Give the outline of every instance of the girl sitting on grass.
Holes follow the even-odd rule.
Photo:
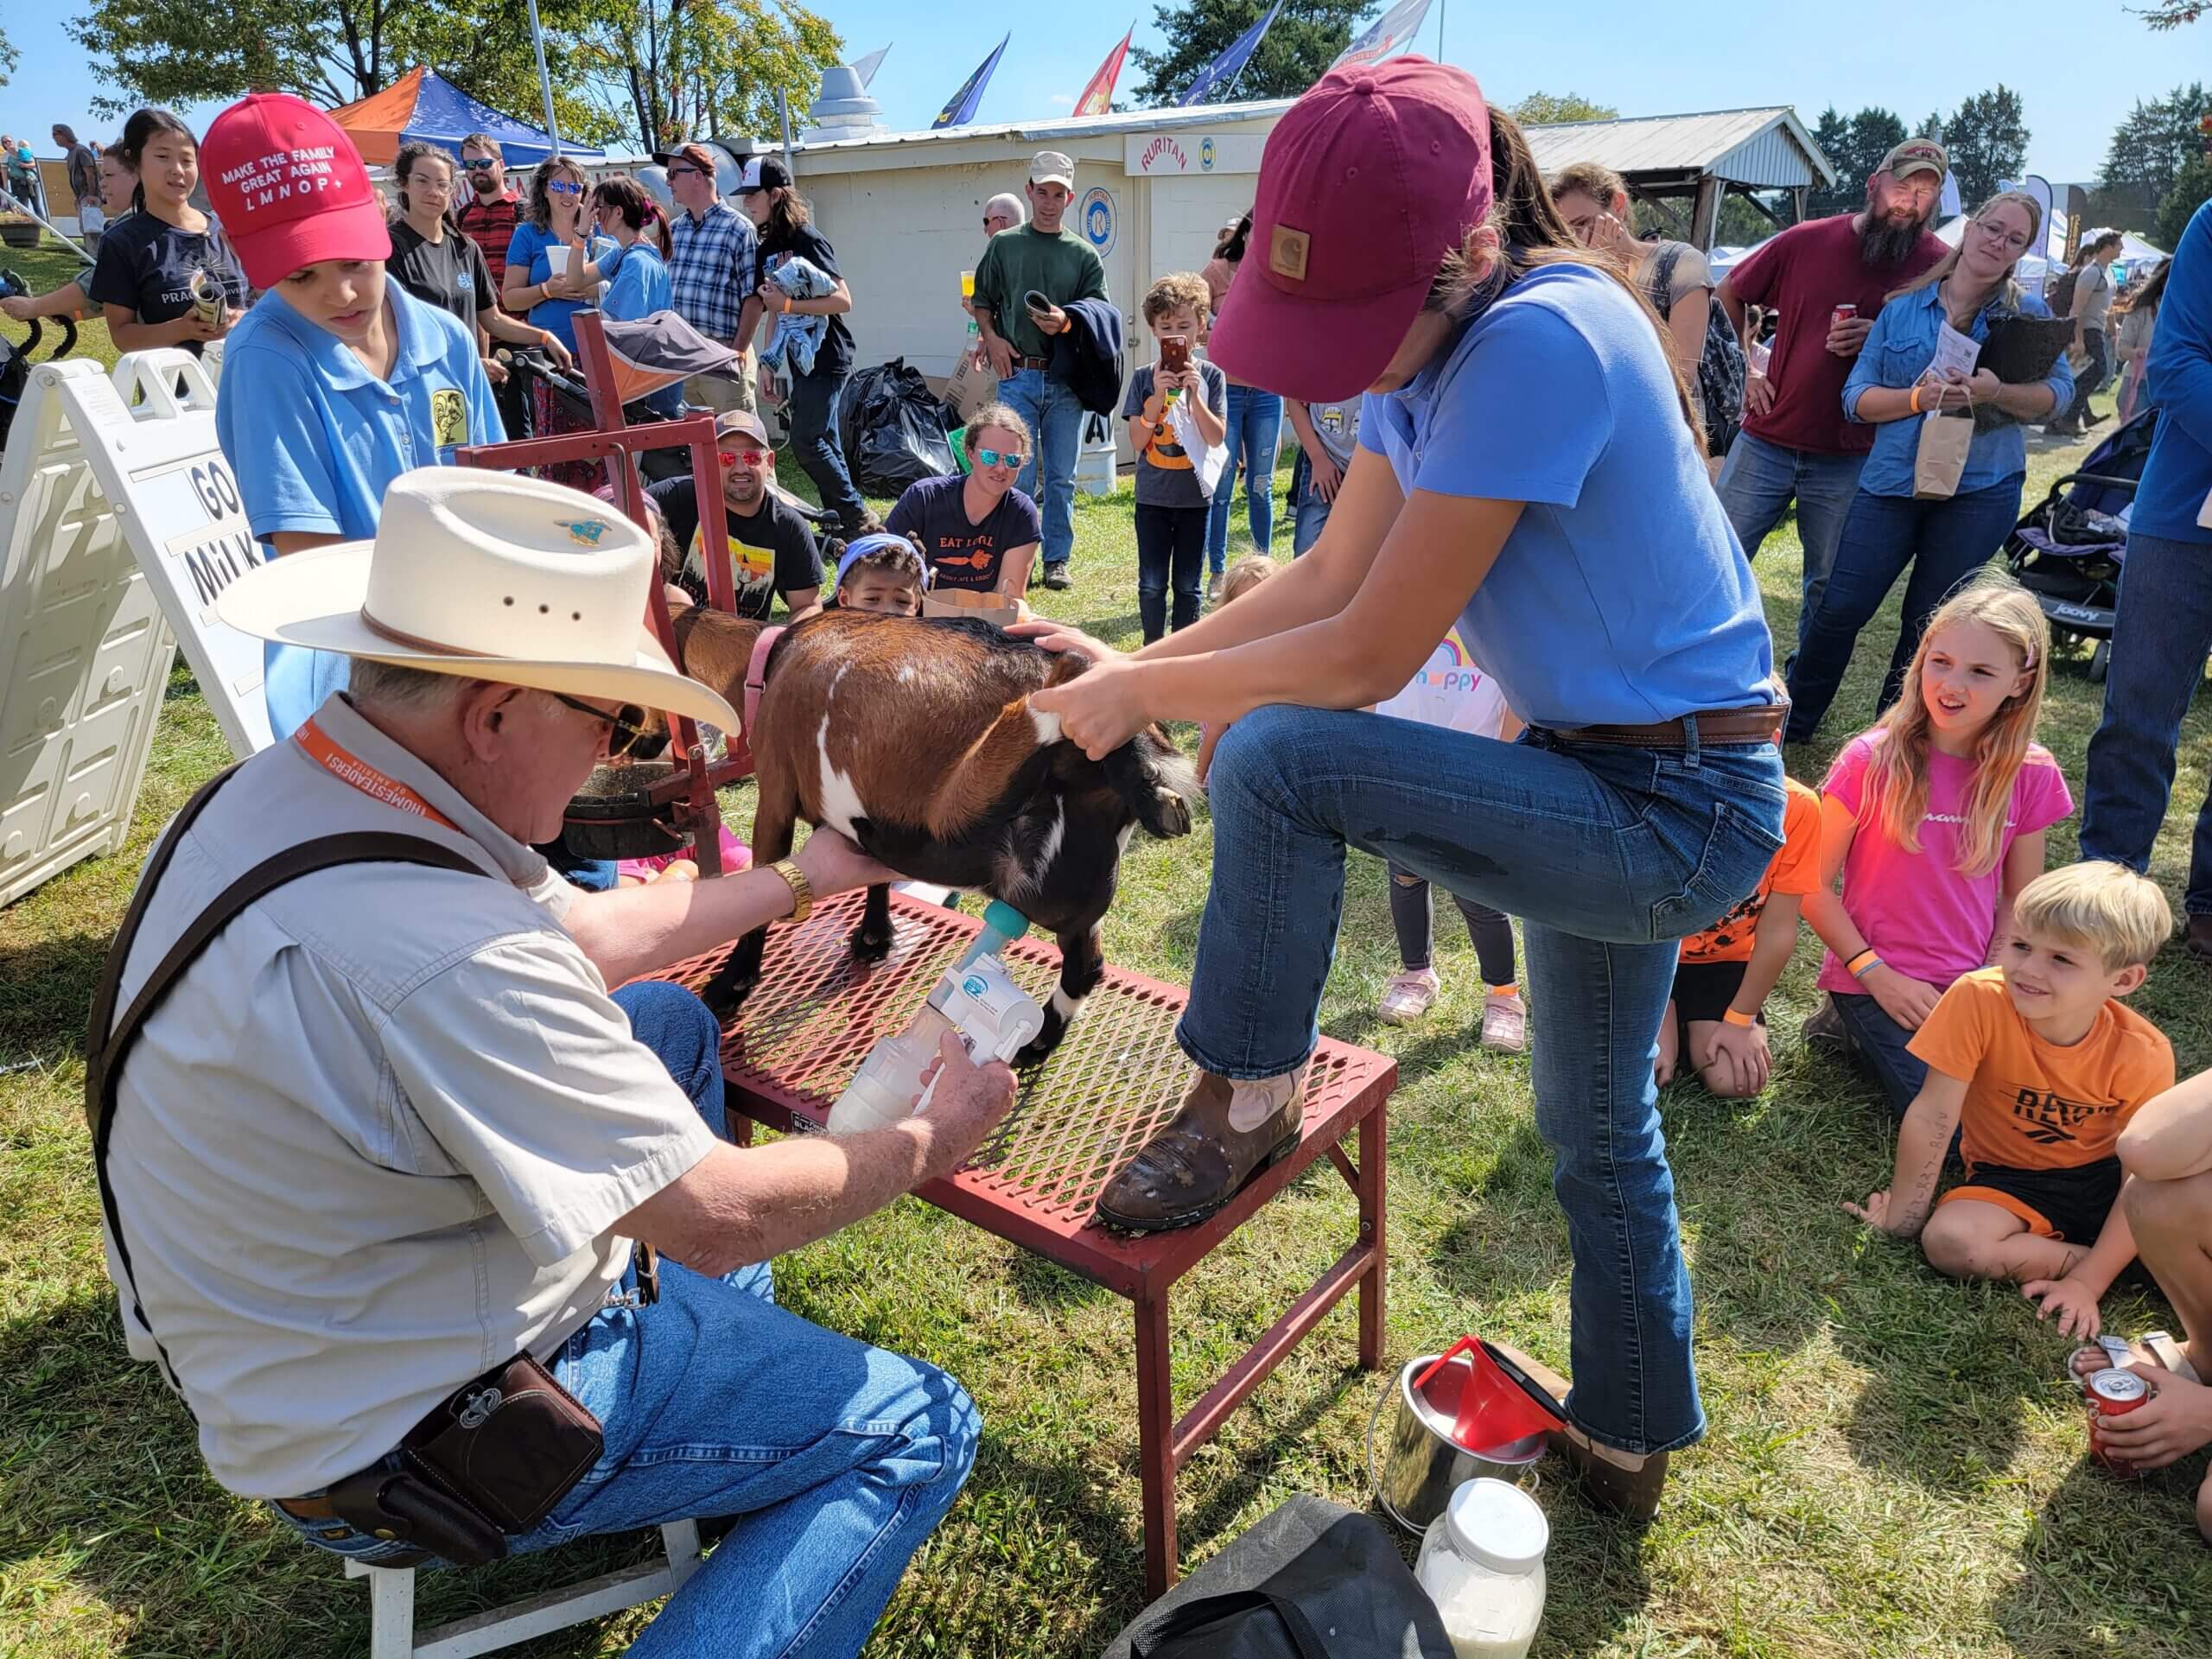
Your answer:
[[[1804,902],[1805,917],[1828,950],[1818,979],[1827,1001],[1805,1028],[1808,1037],[1841,1043],[1856,1065],[1880,1084],[1900,1119],[1924,1084],[1926,1067],[1906,1046],[1954,980],[1989,963],[1993,940],[2006,934],[2013,897],[2044,870],[2046,829],[2071,814],[2072,799],[2056,760],[2032,741],[2045,696],[2049,626],[2031,595],[2005,578],[1988,578],[1961,590],[1936,611],[1909,666],[1900,697],[1876,726],[1845,745],[1823,782],[1822,883]]]

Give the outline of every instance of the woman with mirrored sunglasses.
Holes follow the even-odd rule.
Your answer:
[[[1042,536],[1041,517],[1034,499],[1014,486],[1031,449],[1031,435],[1021,416],[1001,403],[978,410],[963,431],[963,451],[968,464],[965,473],[918,481],[906,489],[885,522],[887,531],[918,539],[933,575],[934,588],[993,594],[1012,601],[1024,595]]]

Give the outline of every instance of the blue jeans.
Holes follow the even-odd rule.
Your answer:
[[[1548,1033],[1532,1046],[1537,1128],[1554,1154],[1554,1184],[1573,1248],[1571,1415],[1596,1439],[1638,1453],[1689,1444],[1704,1428],[1690,1355],[1692,1308],[1652,1071],[1660,1024],[1673,982],[1677,939],[1709,924],[1754,888],[1781,843],[1783,799],[1780,753],[1770,743],[1662,751],[1580,743],[1536,730],[1511,745],[1368,713],[1269,705],[1235,722],[1219,742],[1209,781],[1217,844],[1238,854],[1215,861],[1180,1044],[1197,1065],[1228,1078],[1259,1078],[1291,1070],[1313,1051],[1321,995],[1337,943],[1348,843],[1465,899],[1522,918],[1530,999]]]
[[[1293,556],[1303,556],[1316,543],[1329,518],[1333,502],[1321,498],[1313,486],[1310,464],[1302,447],[1296,456],[1288,499],[1294,517]]]
[[[1855,1065],[1879,1084],[1894,1115],[1901,1121],[1925,1082],[1928,1064],[1910,1053],[1907,1046],[1914,1034],[1891,1018],[1872,995],[1830,993],[1845,1033],[1847,1053]]]
[[[1900,574],[1910,568],[1898,635],[1876,705],[1876,715],[1894,702],[1929,619],[1950,593],[1981,569],[2005,540],[2018,516],[2024,475],[2016,474],[1984,488],[1936,501],[1859,493],[1852,505],[1823,594],[1808,622],[1801,624],[1799,655],[1788,677],[1792,708],[1785,737],[1796,742],[1811,738],[1831,703],[1850,663],[1860,631],[1878,613]]]
[[[2082,330],[2083,349],[2088,362],[2075,378],[2074,399],[2062,417],[2063,424],[2079,427],[2090,414],[2090,397],[2103,386],[2109,373],[2109,363],[2105,331],[2093,328]]]
[[[607,1307],[571,1336],[550,1365],[561,1382],[601,1421],[603,1457],[536,1530],[509,1541],[515,1554],[548,1548],[588,1535],[631,1530],[702,1516],[744,1516],[627,1651],[638,1659],[850,1659],[860,1652],[913,1551],[941,1520],[971,1468],[981,1432],[977,1410],[958,1385],[937,1369],[827,1332],[778,1306],[766,1263],[714,1279],[664,1262],[659,1300],[647,1308]],[[716,1134],[725,1135],[718,1024],[693,995],[669,983],[641,982],[615,992],[639,1039],[659,1055]],[[320,1548],[375,1563],[404,1548],[271,1510]]]
[[[1802,649],[1809,620],[1816,609],[1834,562],[1847,514],[1855,494],[1865,457],[1788,449],[1741,431],[1729,449],[1716,488],[1747,558],[1754,557],[1795,497],[1803,560],[1797,641]]]
[[[1042,519],[1041,561],[1046,566],[1063,564],[1071,556],[1073,540],[1073,494],[1084,413],[1071,386],[1038,370],[1023,370],[999,385],[998,398],[1024,418],[1031,430],[1031,451],[1015,486],[1039,505]]]
[[[1244,480],[1248,521],[1255,550],[1264,555],[1270,550],[1273,524],[1273,482],[1283,414],[1282,399],[1278,394],[1230,383],[1227,389],[1225,463],[1212,499],[1206,550],[1211,575],[1217,576],[1224,573],[1233,486],[1241,467]]]
[[[2145,869],[2169,804],[2181,728],[2212,649],[2212,544],[2180,541],[2136,532],[2129,540],[2122,569],[2102,718],[2088,749],[2080,856]],[[2183,908],[2190,916],[2212,915],[2212,792],[2209,792],[2196,819]]]
[[[817,370],[812,373],[791,376],[790,395],[791,447],[802,468],[815,485],[823,506],[835,512],[842,523],[845,537],[858,536],[868,512],[849,474],[838,434],[838,409],[849,374]]]
[[[1203,596],[1204,543],[1208,519],[1205,504],[1170,506],[1139,502],[1135,507],[1135,525],[1138,560],[1140,620],[1147,645],[1161,639],[1169,627],[1168,594],[1173,593],[1173,628],[1178,632],[1198,620]]]

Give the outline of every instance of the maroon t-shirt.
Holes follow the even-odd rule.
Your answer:
[[[1784,230],[1731,270],[1726,280],[1738,300],[1779,312],[1767,374],[1776,395],[1766,413],[1745,419],[1742,429],[1779,447],[1834,454],[1865,454],[1873,447],[1875,427],[1847,421],[1840,399],[1853,359],[1832,354],[1825,345],[1834,307],[1855,303],[1859,317],[1872,323],[1888,294],[1934,265],[1949,249],[1932,234],[1923,234],[1918,246],[1903,265],[1872,270],[1860,261],[1852,213],[1804,223]]]

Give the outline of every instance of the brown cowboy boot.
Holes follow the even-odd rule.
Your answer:
[[[1288,1154],[1300,1142],[1306,1068],[1303,1065],[1288,1075],[1282,1102],[1249,1129],[1234,1128],[1231,1115],[1240,1096],[1245,1096],[1245,1116],[1266,1101],[1251,1097],[1254,1091],[1283,1088],[1283,1078],[1240,1084],[1204,1071],[1198,1073],[1174,1117],[1103,1191],[1095,1207],[1098,1220],[1118,1231],[1142,1234],[1182,1228],[1203,1221],[1227,1205],[1251,1177]]]

